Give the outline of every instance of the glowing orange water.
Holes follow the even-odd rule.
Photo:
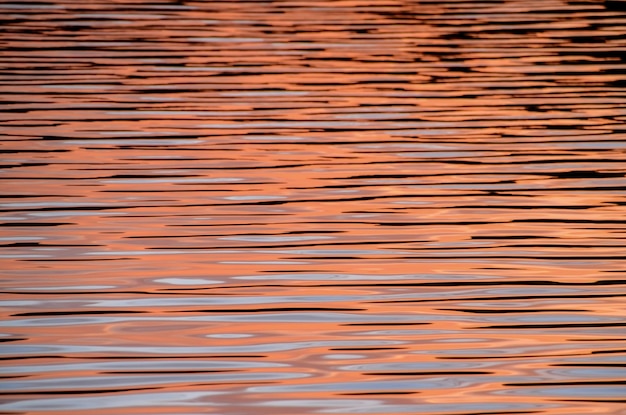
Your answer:
[[[314,1],[52,1],[3,3],[2,99],[3,201],[3,349],[6,394],[0,409],[5,414],[352,414],[623,414],[624,270],[625,197],[624,84],[625,12],[620,1]]]

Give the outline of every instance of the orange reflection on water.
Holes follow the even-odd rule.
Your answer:
[[[1,87],[7,111],[3,113],[3,270],[3,354],[8,393],[0,406],[2,413],[57,414],[301,414],[336,413],[465,415],[526,413],[618,415],[622,413],[623,305],[624,242],[623,39],[626,16],[619,2],[436,2],[415,1],[91,2],[43,1],[0,5],[6,16]]]

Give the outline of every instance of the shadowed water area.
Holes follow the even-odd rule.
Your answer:
[[[98,415],[239,415],[376,414],[473,415],[532,414],[557,415],[626,414],[626,322],[624,308],[626,205],[626,2],[585,0],[284,0],[270,1],[10,0],[1,2],[2,198],[1,238],[3,319],[0,323],[2,387],[1,414]]]

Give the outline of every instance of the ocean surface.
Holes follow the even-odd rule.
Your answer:
[[[590,0],[281,0],[270,1],[100,0],[0,0],[0,98],[2,105],[1,307],[2,415],[310,415],[314,414],[441,415],[626,415],[626,58],[626,2]]]

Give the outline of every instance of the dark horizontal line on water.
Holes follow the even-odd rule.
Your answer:
[[[580,402],[599,403],[626,403],[626,399],[558,399],[559,402]]]
[[[148,313],[147,311],[131,310],[95,310],[91,311],[60,311],[38,312],[29,312],[13,314],[11,315],[12,317],[23,316],[46,316],[69,315],[89,315],[130,314],[141,314]]]
[[[513,219],[506,221],[459,221],[437,222],[379,222],[352,220],[353,221],[338,221],[334,220],[322,221],[290,222],[284,222],[283,225],[297,225],[319,224],[323,225],[332,224],[359,224],[383,226],[419,226],[442,225],[473,225],[517,223],[569,223],[592,224],[624,224],[623,220],[591,219],[567,219],[546,218],[542,219]],[[227,224],[204,224],[166,224],[167,227],[203,227],[228,226],[261,225],[265,223]],[[443,195],[441,196],[448,197],[477,196],[474,194],[466,194],[462,195]]]
[[[213,237],[217,236],[221,237],[228,236],[270,236],[293,235],[325,234],[330,234],[345,233],[345,231],[337,230],[307,230],[305,231],[290,231],[270,233],[255,232],[237,233],[202,234],[192,235],[153,235],[125,236],[124,239],[150,239],[173,238],[184,238],[207,237]],[[245,223],[239,225],[247,226],[251,224]],[[225,215],[229,217],[236,215]],[[212,214],[211,216],[216,216]]]
[[[158,292],[138,291],[76,291],[66,291],[60,290],[59,292],[49,291],[0,291],[0,294],[20,294],[33,295],[35,296],[40,295],[47,296],[60,295],[65,296],[70,295],[93,295],[94,293],[103,294],[133,294],[152,295],[156,294],[171,295],[176,295],[179,293],[162,293]],[[181,293],[181,295],[185,295],[185,293]]]
[[[500,121],[504,122],[507,121],[513,122],[527,120],[530,118],[528,113],[516,117],[502,118],[478,117],[464,117],[458,116],[459,120],[455,122],[467,123],[486,122],[494,123]],[[541,118],[536,116],[531,118],[534,121],[547,121],[554,122],[564,120],[574,120],[581,115],[572,115],[568,117],[563,116],[559,117],[555,115],[554,116]],[[429,112],[429,122],[454,123],[448,118],[448,114],[438,114],[433,112]],[[393,118],[389,117],[379,121],[381,125],[405,122],[422,122],[418,119]],[[219,118],[211,117],[183,117],[173,113],[177,121],[217,120]],[[604,121],[608,119],[612,120],[623,114],[617,114],[606,113],[592,117],[588,115],[584,118],[591,120],[597,118]],[[241,127],[241,130],[247,130],[252,128],[308,128],[305,121],[301,121],[303,125],[296,127],[289,126],[285,127],[278,125],[274,127]],[[147,118],[140,113],[135,116],[128,116],[124,117],[124,121],[143,121]],[[81,122],[101,123],[104,121],[114,121],[111,119],[104,119],[100,117],[82,119]],[[354,153],[356,154],[387,153],[397,153],[392,150],[379,151],[375,150],[363,150]],[[267,119],[263,118],[264,122],[274,122],[279,124],[282,122],[288,123],[293,121],[282,119]],[[241,116],[228,118],[240,122],[250,122],[249,118]],[[20,116],[3,121],[16,123],[23,120]],[[128,137],[114,137],[106,139],[108,141],[122,141]],[[383,130],[388,130],[406,129],[406,127],[399,127],[391,125]],[[318,128],[329,129],[334,129],[338,127],[321,127],[313,125],[309,128],[317,130]],[[600,151],[614,151],[614,149],[607,149],[599,147],[593,150]],[[213,129],[213,127],[198,127],[192,129],[196,130]],[[476,129],[471,125],[464,125],[460,128],[471,129]],[[438,130],[443,128],[437,127],[426,126],[427,129]],[[484,149],[481,151],[490,152],[494,152],[499,151],[494,149]],[[379,130],[384,128],[372,127],[367,130]],[[415,111],[414,115],[424,115],[425,113]],[[317,120],[310,120],[310,123],[321,122]],[[396,151],[399,152],[413,152],[410,150]],[[51,140],[47,136],[41,139]],[[163,140],[163,136],[155,138]],[[89,140],[89,138],[84,138],[81,140]],[[258,120],[257,117],[252,120]],[[28,126],[27,123],[22,126]],[[154,117],[155,120],[160,118]],[[12,113],[16,113],[15,109]],[[365,123],[368,121],[361,121]]]
[[[389,376],[442,376],[447,375],[451,376],[474,375],[493,375],[493,372],[483,371],[430,371],[428,372],[363,372],[362,375]]]
[[[605,255],[585,256],[573,254],[569,256],[511,255],[459,255],[455,253],[455,249],[450,249],[450,256],[430,256],[426,255],[396,256],[391,256],[383,252],[359,256],[351,255],[338,255],[332,256],[328,255],[308,256],[302,255],[298,256],[282,257],[283,260],[303,261],[346,260],[361,260],[375,258],[387,260],[441,260],[453,258],[456,262],[457,260],[480,259],[528,259],[541,261],[564,260],[573,262],[579,261],[620,260],[624,260],[624,256],[614,255]],[[109,258],[92,258],[88,259],[80,258],[41,258],[37,259],[16,257],[15,260],[22,262],[86,262],[115,261],[136,260],[141,259],[141,255],[133,257]],[[264,248],[269,248],[272,246],[268,246]]]
[[[451,309],[443,308],[437,310],[446,311],[451,311],[468,313],[483,314],[505,314],[509,313],[513,314],[522,313],[539,313],[544,312],[548,313],[567,312],[587,312],[590,310],[578,309],[546,309],[542,310],[526,309],[515,309],[511,310],[507,309],[496,309],[498,310],[490,309]]]
[[[602,367],[626,367],[626,363],[564,363],[562,364],[553,364],[550,366],[563,367],[597,367],[595,366]]]
[[[4,343],[11,342],[21,341],[28,340],[28,338],[1,338],[0,341],[0,343]]]
[[[54,226],[71,225],[75,225],[75,223],[63,222],[11,222],[7,223],[0,223],[0,226],[7,227],[49,227]]]
[[[519,280],[513,281],[509,280],[505,281],[500,280],[494,281],[456,281],[434,282],[417,282],[411,281],[403,282],[367,282],[327,283],[309,284],[297,285],[301,287],[375,287],[379,286],[394,287],[461,287],[484,286],[515,286],[519,285],[526,286],[549,285],[552,286],[556,285],[561,286],[604,286],[621,285],[626,284],[626,280],[600,280],[589,282],[584,282],[544,280]],[[278,287],[284,285],[276,284],[260,284],[253,287]],[[421,278],[419,274],[415,274],[415,278]]]
[[[310,286],[319,287],[349,287],[388,286],[411,287],[415,286],[434,287],[465,287],[488,286],[555,286],[601,286],[622,285],[626,284],[625,280],[603,280],[591,282],[566,282],[547,280],[520,280],[518,281],[480,281],[476,282],[472,281],[436,282],[410,282],[388,283],[373,283],[363,282],[359,283],[331,284],[324,284],[322,283]],[[403,300],[393,300],[402,302]],[[613,294],[617,296],[622,294]]]
[[[575,299],[598,298],[626,297],[626,294],[580,294],[576,295],[530,295],[508,296],[493,296],[471,297],[460,297],[456,298],[434,299],[406,300],[384,300],[372,301],[368,303],[420,303],[429,302],[452,301],[456,302],[471,301],[483,301],[487,299],[491,301],[513,300],[524,299],[532,300],[547,299],[559,299],[570,298]]]
[[[378,64],[403,63],[396,71],[406,70],[402,66],[420,68],[420,64],[429,69],[447,68],[431,60],[420,60],[419,56],[401,57],[390,54],[378,55],[348,54],[342,50],[361,46],[374,40],[391,40],[388,34],[358,36],[338,44],[335,38],[332,45],[305,40],[293,40],[286,37],[276,38],[280,45],[257,42],[230,42],[228,51],[221,50],[217,42],[206,41],[202,43],[178,41],[177,37],[160,37],[158,43],[148,39],[141,43],[134,43],[134,51],[127,45],[91,45],[89,51],[80,46],[66,47],[62,50],[75,50],[75,54],[52,56],[46,52],[65,43],[64,39],[50,39],[52,44],[37,48],[38,42],[25,42],[21,45],[6,45],[5,49],[15,52],[32,52],[23,57],[20,53],[6,54],[5,59],[13,63],[21,56],[21,63],[35,62],[60,64],[88,62],[90,58],[103,66],[103,61],[112,66],[118,61],[126,62],[131,61],[135,67],[147,67],[149,75],[168,76],[162,66],[175,73],[177,68],[190,68],[183,74],[177,74],[180,78],[197,68],[205,68],[180,64],[180,60],[192,57],[201,57],[221,60],[212,64],[223,64],[230,59],[231,68],[256,70],[260,69],[266,73],[275,68],[285,67],[285,74],[301,68],[301,73],[342,71],[338,68],[307,65],[301,63],[324,63],[328,61],[341,61],[349,64],[368,63]],[[588,46],[597,46],[601,51],[618,52],[622,45],[607,45],[605,41],[618,40],[621,34],[602,30],[595,36],[574,36],[582,42],[570,42],[565,45],[528,41],[534,38],[501,30],[488,30],[487,34],[499,34],[498,39],[488,39],[468,36],[481,29],[468,30],[471,25],[462,25],[462,30],[455,33],[438,32],[442,35],[438,38],[418,36],[418,32],[412,32],[414,44],[428,40],[420,49],[422,56],[432,52],[458,60],[460,55],[450,48],[463,47],[466,54],[481,48],[493,53],[500,44],[503,53],[515,53],[519,56],[536,56],[549,51],[576,51],[582,53],[590,50]],[[301,52],[295,55],[298,61],[282,64],[278,62],[248,63],[232,62],[234,55],[239,54],[255,58],[277,50]],[[589,66],[591,61],[568,61],[566,56],[565,63],[545,63],[551,66],[567,65],[564,69],[565,73],[574,65]],[[510,62],[499,67],[529,67],[530,63]],[[160,59],[164,65],[156,66],[141,60],[150,58]],[[170,49],[165,51],[154,46],[160,45],[172,48],[185,47],[182,54]],[[482,71],[487,65],[478,64],[460,68]],[[386,26],[397,26],[398,22],[385,24],[378,20],[370,22],[382,28]],[[332,52],[332,46],[341,48],[332,55],[311,55],[316,52]],[[230,72],[228,67],[212,67],[212,73]],[[539,34],[549,34],[549,28],[535,31]],[[134,79],[142,76],[128,74],[124,79]],[[324,31],[329,33],[333,25],[329,24],[324,26]],[[433,24],[430,29],[435,30],[444,26]],[[106,58],[99,54],[103,50],[108,52]],[[389,45],[396,47],[401,46],[401,41]],[[349,68],[358,71],[368,71],[364,68]],[[484,61],[495,59],[492,55],[484,58]],[[307,30],[300,30],[292,33],[304,34]],[[523,45],[515,40],[527,40]],[[529,46],[542,47],[529,50]],[[479,20],[485,16],[478,15]],[[483,28],[482,22],[478,27]]]
[[[114,374],[137,375],[152,375],[175,374],[187,374],[210,373],[217,373],[236,372],[240,372],[244,370],[240,369],[225,369],[223,370],[164,370],[142,371],[104,371],[99,374]]]
[[[186,51],[215,52],[216,44],[221,42],[214,40],[206,40],[201,43],[187,38],[182,30],[180,35],[140,39],[140,43],[123,40],[116,41],[123,44],[107,45],[108,40],[92,39],[88,40],[91,44],[87,46],[74,45],[62,46],[68,41],[67,36],[58,35],[47,38],[40,38],[36,41],[8,35],[5,39],[9,46],[5,46],[5,50],[14,51],[42,51],[71,50],[79,52],[102,51],[119,52],[119,56],[126,56],[125,52],[140,49],[140,53],[158,53],[164,56],[163,45],[184,46]],[[498,38],[514,40],[530,33],[540,33],[547,36],[553,32],[558,35],[562,27],[552,28],[545,24],[541,29],[529,27],[525,29],[509,26],[505,29],[499,28],[489,28],[489,24],[481,22],[480,27],[469,25],[449,26],[433,23],[433,15],[421,14],[410,16],[418,22],[429,22],[431,31],[440,34],[439,38],[425,38],[432,42],[448,40],[453,45],[467,42],[467,40],[484,43],[494,43],[493,39],[478,38],[474,37],[467,39],[468,34],[476,33],[509,36]],[[263,31],[264,35],[278,35],[275,40],[288,47],[289,51],[328,52],[329,48],[324,45],[299,39],[291,40],[287,34],[311,33],[301,26],[298,30],[293,30],[288,33],[268,30]],[[242,40],[230,43],[228,52],[235,53],[239,51],[257,53],[263,53],[271,49],[271,45],[248,40]],[[323,56],[299,55],[299,59],[327,61],[326,60],[369,62],[380,62],[361,56]],[[385,39],[385,34],[371,33],[355,33],[342,46],[359,45],[366,41]],[[423,63],[425,67],[439,67],[436,62],[397,58],[390,57],[390,61],[417,64]],[[620,34],[600,31],[597,38],[602,40],[619,39]],[[385,22],[375,20],[376,27],[382,28],[386,26],[397,27],[399,22]],[[326,33],[346,32],[341,26],[335,31],[332,24],[325,24]],[[593,61],[572,61],[564,58],[568,65],[578,64],[582,66],[591,65]],[[416,41],[426,39],[417,32],[399,31],[395,33],[410,33]],[[539,42],[533,42],[526,36],[529,45],[545,46]],[[456,32],[445,31],[449,27],[457,28]],[[131,19],[122,19],[130,23],[137,23]],[[112,16],[112,20],[120,20],[119,18]],[[159,76],[170,76],[164,72]],[[603,25],[607,28],[612,28],[612,25]],[[442,16],[449,15],[443,11]],[[507,67],[516,66],[509,63]],[[208,50],[207,45],[214,47]],[[527,66],[520,62],[519,66]],[[591,41],[593,37],[586,36]],[[254,43],[254,49],[249,48]],[[79,22],[84,19],[76,18]],[[421,15],[427,19],[420,19]],[[533,56],[532,52],[526,55]]]
[[[236,245],[215,247],[211,246],[206,247],[201,246],[197,247],[182,246],[176,247],[176,249],[185,250],[202,250],[223,249],[227,250],[236,249],[248,249],[271,248],[295,248],[319,246],[336,246],[353,245],[357,246],[368,245],[378,245],[393,244],[429,242],[428,240],[412,240],[408,241],[365,241],[359,242],[355,241],[351,242],[325,242],[301,244],[281,244],[271,243],[260,245]],[[147,250],[171,250],[171,247],[148,247]],[[458,248],[461,249],[473,249],[471,248]],[[385,254],[382,251],[381,254]]]
[[[537,159],[520,161],[510,160],[511,155],[507,153],[508,160],[499,162],[487,162],[472,160],[457,158],[434,158],[424,157],[420,159],[402,160],[393,160],[393,164],[438,164],[485,165],[494,166],[516,164],[534,165],[539,164],[547,164],[598,163],[625,163],[626,159],[591,159],[587,158]],[[284,165],[221,167],[176,168],[181,169],[209,171],[246,170],[267,170],[300,167],[325,166],[335,166],[339,165],[350,166],[366,166],[382,164],[388,165],[390,160],[382,161],[361,162],[355,163],[346,162],[338,163],[301,163]],[[6,180],[40,180],[44,179],[53,180],[83,180],[87,179],[94,180],[110,178],[108,176],[98,177],[48,177],[28,176],[26,177],[1,177]],[[122,145],[115,148],[116,149],[144,150],[189,151],[197,151],[197,149],[185,148],[174,148],[163,146],[141,146]],[[548,176],[554,174],[551,172],[544,172],[540,173],[530,172],[505,173],[499,172],[485,172],[486,175],[513,174]],[[518,190],[529,191],[570,190],[569,188],[560,188],[556,189],[548,188],[529,188]],[[83,147],[87,150],[113,150],[107,147]],[[234,184],[265,184],[274,182],[242,182]],[[225,183],[216,182],[209,185],[234,185],[230,182]],[[197,183],[172,183],[180,186],[185,185],[197,185]],[[422,176],[418,175],[412,177],[435,177],[436,175]],[[295,189],[306,189],[309,187],[291,187]],[[489,156],[495,158],[504,157],[503,155]],[[23,150],[9,151],[15,153],[19,153]],[[496,150],[503,152],[509,152],[509,150]],[[465,176],[470,173],[458,173]],[[319,143],[325,145],[336,143]],[[480,156],[470,158],[486,158]],[[425,183],[424,185],[434,185]],[[622,177],[618,175],[613,177]]]
[[[301,58],[303,65],[233,65],[225,71],[218,68],[213,71],[214,77],[269,75],[279,74],[286,75],[314,74],[319,76],[339,74],[356,75],[415,75],[415,70],[380,65],[378,71],[363,68],[363,64],[371,63],[376,64],[393,63],[416,64],[415,60],[395,60],[387,54],[385,60],[350,59],[350,64],[334,69],[324,65],[328,60],[323,58],[313,59]],[[38,56],[24,57],[19,63],[16,57],[7,57],[3,60],[21,73],[50,68],[55,69],[72,67],[84,70],[94,63],[111,68],[133,66],[142,70],[134,79],[159,78],[168,78],[157,75],[162,72],[154,69],[154,65],[139,61],[133,57],[162,59],[171,57],[169,65],[174,72],[178,68],[194,68],[178,64],[175,60],[185,57],[166,56],[162,54],[152,55],[135,51],[134,57],[127,53],[120,53],[117,57],[101,58],[93,56],[73,57],[53,57]],[[528,46],[520,46],[510,45],[506,47],[494,44],[481,45],[466,53],[505,54],[514,57],[529,57],[565,54],[573,56],[602,56],[613,58],[618,57],[626,48],[617,46],[609,46],[596,43],[592,45],[546,47],[532,53],[528,53]],[[465,77],[489,79],[495,75],[512,76],[508,71],[488,73],[478,70],[462,76],[465,69],[473,69],[464,67],[460,70],[450,66],[433,66],[429,69],[438,72],[424,75],[432,77],[444,84],[453,84],[461,82],[447,77],[452,73],[461,78]],[[448,62],[463,62],[458,54],[447,52],[443,44],[430,46],[422,46],[422,54],[433,53],[448,57]],[[611,90],[612,80],[588,82],[594,89],[606,89]],[[175,93],[176,89],[147,87],[141,93]],[[566,79],[566,85],[588,93],[588,89],[584,90],[579,79]],[[547,71],[521,73],[528,78],[546,79]],[[130,95],[134,90],[114,90],[110,94]],[[557,73],[564,75],[581,75],[581,72],[563,70]],[[260,52],[239,50],[241,52],[250,52],[248,56],[258,56]],[[197,53],[196,56],[212,58],[216,55]],[[496,61],[496,56],[482,58],[486,61]],[[14,89],[10,94],[21,95],[20,90]],[[579,62],[563,62],[567,65],[577,65]],[[182,92],[199,92],[196,90],[182,89]],[[557,87],[562,86],[552,80],[550,84]],[[541,95],[555,95],[547,90]],[[342,61],[341,57],[335,57],[331,61]],[[594,46],[595,52],[589,52],[589,46]],[[307,96],[298,98],[310,99],[315,97]],[[611,73],[609,69],[605,69],[604,73]],[[313,67],[312,63],[322,64]],[[33,95],[38,92],[28,92]],[[448,44],[453,45],[449,39]]]
[[[421,183],[417,182],[383,183],[349,184],[319,186],[314,188],[310,187],[285,187],[285,189],[311,190],[316,189],[338,189],[361,188],[374,188],[381,187],[386,188],[393,186],[411,188],[436,188],[439,186],[453,186],[458,185],[466,187],[472,185],[477,187],[473,189],[469,189],[465,188],[464,190],[484,191],[491,191],[502,195],[506,192],[514,193],[519,192],[531,193],[549,191],[581,190],[590,191],[613,190],[622,190],[626,189],[626,185],[622,186],[603,186],[598,184],[586,186],[563,188],[550,187],[548,188],[515,188],[517,187],[492,189],[488,187],[484,189],[480,185],[488,186],[506,184],[515,185],[515,179],[506,179],[484,182],[465,182],[461,181],[453,182]],[[552,206],[499,205],[494,207],[505,209],[535,209],[539,208],[568,209],[589,209],[600,205],[574,206],[560,205]],[[484,208],[489,205],[462,206],[453,206],[461,209],[468,208]],[[423,209],[432,209],[432,207],[425,206],[420,208]],[[420,209],[417,205],[410,209]],[[624,174],[613,177],[624,177]],[[404,197],[411,197],[410,194]]]
[[[565,386],[596,385],[619,385],[626,384],[626,380],[617,379],[619,380],[593,381],[581,381],[547,382],[525,383],[506,383],[502,386],[523,386],[521,387],[530,386]]]
[[[80,197],[82,196],[72,195],[59,195],[37,194],[2,194],[4,195],[0,195],[0,198],[4,199],[21,198],[36,198],[61,197],[65,198]],[[48,166],[49,164],[45,163],[47,164],[42,164]]]
[[[586,356],[598,354],[623,354],[626,350],[595,350],[590,352],[570,353],[564,353],[556,355],[547,354],[539,355],[517,355],[509,356],[511,355],[501,356],[486,355],[478,356],[437,356],[437,359],[444,360],[470,360],[493,359],[507,359],[530,358],[549,358],[571,356]],[[488,350],[485,352],[488,353]]]
[[[0,149],[0,154],[4,154],[27,153],[53,153],[70,152],[73,150],[65,149],[48,149],[44,150],[28,149]]]
[[[501,175],[510,176],[536,176],[543,178],[547,176],[559,179],[583,179],[626,178],[626,170],[612,171],[582,170],[582,167],[576,170],[535,172],[531,171],[511,172],[494,171],[478,172],[469,171],[449,173],[413,174],[386,174],[341,176],[323,179],[336,181],[355,180],[386,179],[414,179],[440,177],[464,177],[497,176]],[[207,177],[201,174],[187,174],[164,176],[156,174],[140,174],[135,173],[122,175],[102,176],[96,176],[82,179],[124,178]],[[334,162],[323,163],[317,162],[315,163],[303,163],[279,165],[243,167],[250,168],[266,169],[319,166],[323,165],[336,166]],[[276,184],[276,181],[263,181],[251,182],[247,181],[234,183],[230,182],[213,182],[209,185],[237,185],[260,184]],[[219,167],[207,167],[202,165],[188,167],[176,165],[175,170],[187,170],[200,171],[220,169]],[[102,167],[90,168],[71,168],[72,171],[119,171],[119,168],[111,169]],[[4,166],[5,168],[16,167],[49,166],[49,163],[33,163],[11,166]],[[153,167],[126,167],[125,171],[153,171]],[[194,157],[181,159],[181,161],[215,161],[215,159]],[[16,195],[13,197],[55,197],[60,195]],[[371,163],[349,163],[343,160],[341,165],[361,165],[365,166]],[[432,164],[445,164],[446,160],[433,159]],[[446,184],[468,184],[477,182],[450,182]],[[68,166],[82,166],[84,163],[67,163]],[[381,183],[369,182],[361,185],[381,185]],[[499,183],[502,181],[491,182],[481,182],[486,184]],[[315,189],[329,187],[327,186],[316,186]],[[127,161],[137,162],[137,159],[127,159]],[[586,161],[582,160],[576,160],[577,164]],[[411,184],[403,181],[396,184]],[[64,163],[54,163],[55,167]],[[369,141],[360,144],[368,144],[373,143]],[[2,197],[11,197],[11,195],[3,195]],[[300,187],[290,187],[298,190]],[[154,161],[163,161],[161,158]],[[444,184],[442,181],[435,184]],[[140,159],[143,161],[152,159]],[[390,164],[396,164],[393,160]],[[398,143],[408,143],[403,141]],[[327,145],[329,143],[319,143]],[[310,187],[301,187],[306,189]]]
[[[215,309],[205,309],[189,310],[175,311],[178,313],[246,313],[269,312],[293,312],[308,311],[367,311],[367,309],[359,308],[354,308],[312,307],[277,307],[273,308],[241,309],[231,309],[227,308]]]
[[[472,240],[516,240],[539,239],[556,239],[560,240],[564,238],[561,238],[552,236],[532,235],[491,235],[487,236],[479,235],[471,235],[470,238]],[[621,237],[617,239],[622,239]]]
[[[554,329],[563,328],[584,328],[617,327],[622,327],[626,326],[626,323],[564,323],[560,324],[532,324],[510,325],[502,325],[480,326],[476,328],[506,329],[522,329],[545,328],[556,328]]]
[[[334,98],[378,98],[382,95],[392,98],[405,99],[436,99],[440,100],[479,99],[502,95],[497,87],[487,88],[458,89],[453,93],[439,93],[426,90],[386,88],[379,87],[359,93],[332,93]],[[371,123],[366,127],[321,126],[319,125],[307,126],[305,121],[298,125],[257,125],[239,126],[235,123],[227,126],[213,127],[208,125],[204,127],[177,127],[182,130],[221,130],[225,128],[236,130],[269,130],[276,129],[299,130],[312,128],[316,131],[351,131],[374,130],[402,130],[408,128],[404,126],[393,126],[377,127]],[[123,85],[114,85],[110,91],[98,89],[97,94],[103,96],[113,96],[135,94],[180,94],[207,93],[205,84],[192,84],[195,88],[189,88],[189,84],[185,84],[186,88],[180,87],[168,89],[138,88],[136,84],[132,90],[114,89],[115,86],[121,87]],[[611,92],[619,92],[619,85],[611,89],[602,84],[602,88],[587,87],[578,98],[580,103],[585,103],[585,99],[593,99],[595,103],[617,103],[619,99],[605,95]],[[525,94],[521,93],[520,89],[508,89],[507,94],[520,101],[532,101],[539,98],[559,98],[562,93],[558,92],[550,93],[529,92]],[[5,96],[11,94],[19,97],[42,96],[42,91],[27,91],[17,88],[25,85],[16,85],[16,89],[12,90],[5,88]],[[332,91],[334,87],[320,90],[286,91],[285,92],[307,92],[306,101],[320,102],[324,96],[318,93]],[[230,95],[239,98],[240,89],[224,89],[214,88],[209,91]],[[588,125],[579,119],[571,118],[572,124],[556,125],[551,128],[566,128]],[[594,71],[550,73],[555,76],[580,76],[587,73],[596,75]],[[54,97],[64,97],[69,94],[64,88],[60,91],[46,90],[44,95]],[[507,127],[507,123],[495,124],[486,126],[475,120],[464,121],[465,122],[476,123],[476,127],[461,126],[467,128],[496,127]],[[81,97],[89,97],[94,94],[94,90],[72,90],[72,96]],[[540,125],[541,119],[525,120],[520,126],[535,125]],[[266,92],[271,98],[276,90],[249,88],[259,93]],[[441,82],[440,85],[459,86],[457,82]],[[538,76],[530,73],[525,76],[531,79]],[[451,127],[458,126],[454,121],[448,121]],[[603,115],[593,116],[601,119],[607,117]],[[84,132],[96,132],[99,130],[84,130]],[[488,122],[493,123],[498,120],[489,119]],[[506,71],[500,75],[509,75]],[[590,95],[591,91],[599,95]],[[197,120],[197,118],[188,118],[188,120]],[[519,117],[520,123],[525,118]],[[384,125],[385,121],[377,120]],[[418,120],[410,120],[418,124]],[[34,150],[38,152],[50,150]],[[421,126],[417,124],[411,128]],[[438,129],[445,127],[434,127]]]
[[[22,356],[6,357],[4,356],[0,357],[0,361],[24,360],[37,359],[58,359],[65,358],[65,356],[55,355],[44,355],[40,356]]]
[[[343,393],[339,393],[336,395],[347,396],[353,396],[376,395],[408,395],[421,393],[422,392],[414,391],[381,391],[377,392],[355,392]]]
[[[165,140],[221,138],[222,134],[203,134],[184,137],[178,136],[152,137],[121,137],[114,147],[97,147],[86,143],[80,148],[92,150],[114,151],[120,149],[139,149],[144,150],[178,152],[197,152],[197,149],[186,147],[174,147],[156,144],[148,145],[132,144],[132,140],[148,139],[158,141],[160,139]],[[368,141],[361,140],[355,141],[323,141],[295,142],[291,141],[283,142],[262,141],[254,143],[260,147],[287,146],[314,146],[343,145],[352,146],[362,144],[388,144],[415,143],[415,141],[391,139],[387,142],[374,140]],[[182,170],[190,169],[195,170],[244,170],[262,168],[275,168],[326,165],[335,165],[336,163],[309,162],[265,167],[261,166],[215,167],[176,167]],[[536,138],[553,138],[549,140],[538,140],[524,141],[523,137],[515,135],[493,135],[493,139],[513,139],[520,140],[520,144],[561,144],[589,142],[589,140],[555,140],[561,137],[532,137]],[[496,165],[512,163],[516,164],[577,163],[598,162],[600,160],[587,158],[573,158],[567,159],[537,159],[520,162],[512,160],[500,163],[488,163]],[[422,163],[437,164],[479,164],[475,161],[444,158],[428,158],[424,160],[403,160],[397,159],[393,160],[393,164],[418,164]],[[371,161],[356,163],[343,163],[349,165],[388,164],[390,161]],[[60,141],[79,140],[88,142],[89,138],[64,137],[59,139]],[[468,140],[464,141],[441,140],[441,144],[466,144]],[[494,142],[484,142],[474,139],[470,144],[479,145],[494,145]],[[620,142],[623,140],[604,140],[590,140],[594,143],[603,143]],[[411,134],[418,143],[423,143],[419,133]],[[492,151],[505,152],[512,156],[510,149],[501,149]],[[237,146],[241,143],[224,143],[223,146]],[[189,158],[190,161],[201,161],[205,158]],[[129,170],[145,170],[145,168],[129,168]],[[602,149],[602,151],[617,151],[614,149]],[[95,143],[103,138],[93,138]],[[469,139],[473,135],[466,131]],[[523,174],[544,174],[528,172]],[[597,130],[595,134],[600,134],[602,130]],[[614,132],[606,130],[606,135]],[[229,149],[223,149],[222,151],[236,151]],[[79,166],[85,163],[72,163]],[[571,154],[581,156],[580,152]],[[542,154],[543,157],[553,154]],[[437,130],[432,127],[427,130]],[[480,151],[473,148],[471,151]],[[280,136],[280,131],[275,135]],[[17,154],[21,150],[15,150]],[[112,169],[101,169],[105,171]]]
[[[395,198],[425,197],[423,195],[416,194],[412,195],[390,195],[368,196],[333,199],[306,199],[261,201],[253,202],[219,203],[187,204],[179,205],[137,205],[115,206],[106,205],[96,206],[75,206],[30,208],[14,209],[6,209],[0,210],[0,212],[61,211],[102,211],[126,209],[155,208],[159,209],[166,208],[201,207],[240,206],[249,206],[280,205],[294,203],[309,203],[313,202],[318,203],[323,202],[327,203],[338,202],[358,201],[382,199]],[[477,193],[446,195],[450,197],[475,196]],[[432,197],[440,197],[443,195],[432,195]],[[14,178],[17,180],[24,178]]]
[[[216,193],[223,192],[225,189],[182,189],[159,189],[137,190],[125,190],[121,189],[113,190],[97,190],[98,193],[158,193],[156,194],[165,193]],[[269,182],[264,183],[260,182],[244,182],[239,184],[239,186],[244,185],[272,185],[277,183]],[[171,183],[171,185],[182,186],[197,186],[197,183]],[[216,185],[226,185],[226,183],[216,183]],[[193,216],[191,215],[175,215],[178,216]],[[152,207],[159,207],[158,204]],[[259,213],[258,215],[268,215]],[[216,216],[215,214],[211,214],[211,216]]]
[[[24,247],[100,247],[106,245],[100,245],[78,244],[48,244],[36,242],[13,242],[15,243],[4,244],[0,244],[0,248]]]
[[[470,176],[468,177],[488,175],[489,176],[507,174],[512,174],[520,176],[538,176],[542,177],[549,176],[561,179],[575,179],[588,178],[592,179],[601,178],[626,177],[626,171],[612,172],[601,172],[594,170],[569,170],[561,172],[548,171],[542,172],[527,172],[505,173],[500,171],[482,172],[460,172],[450,173],[428,174],[386,174],[360,175],[334,178],[333,180],[350,180],[373,179],[399,179],[422,178],[439,177]]]

